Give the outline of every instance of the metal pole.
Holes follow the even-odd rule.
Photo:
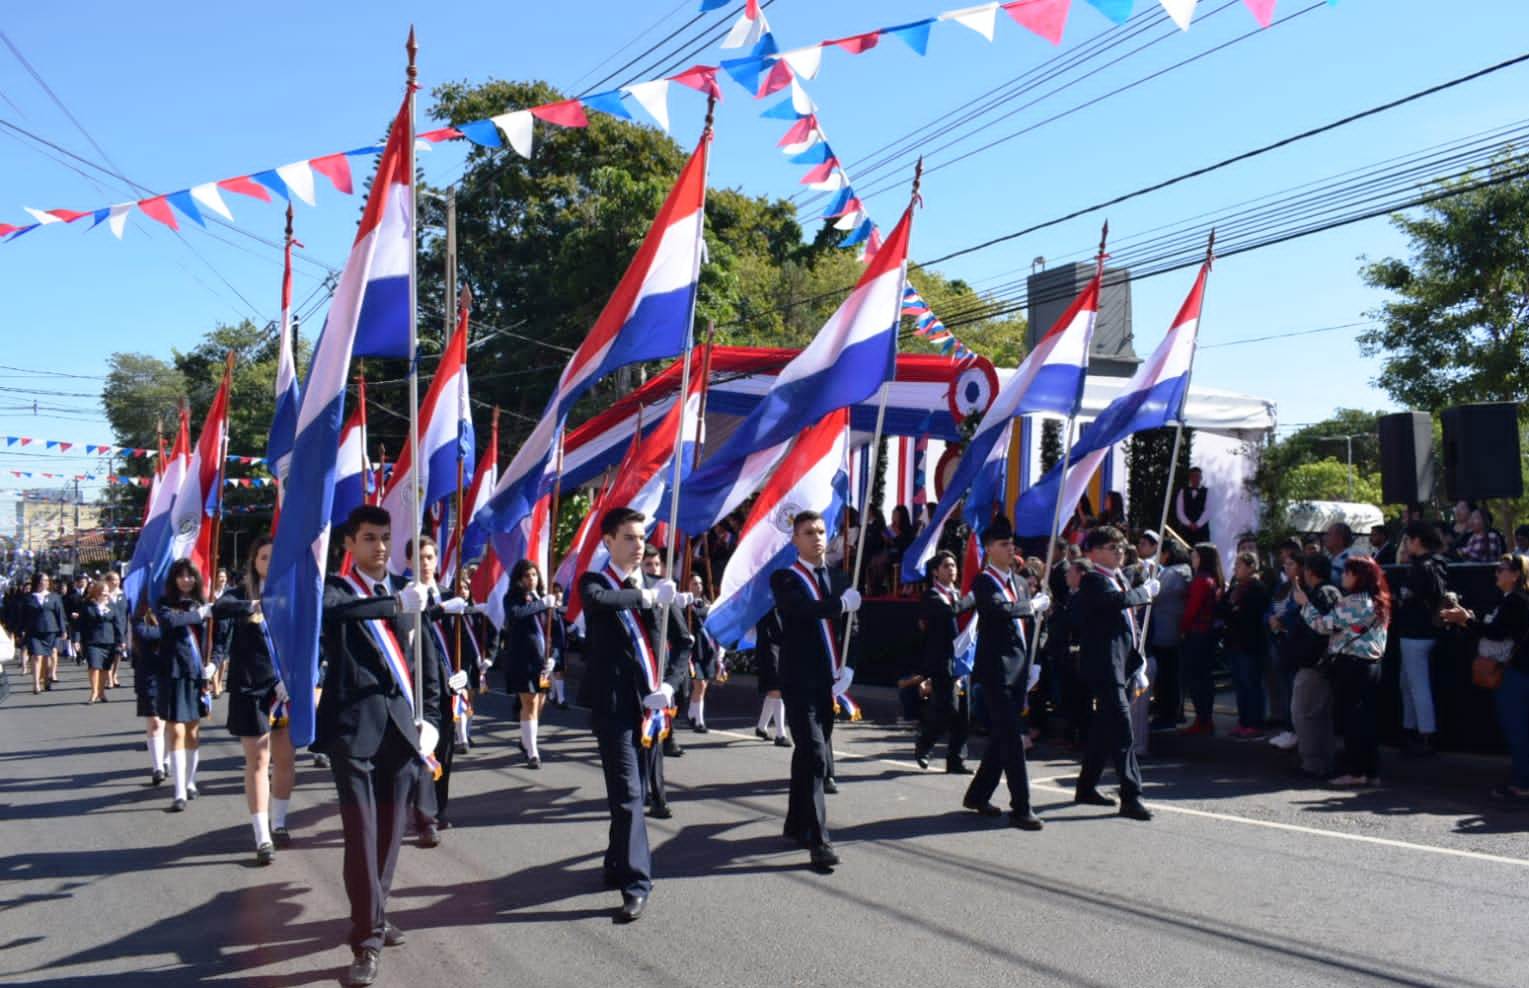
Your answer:
[[[1353,455],[1353,435],[1345,436],[1347,448],[1347,480],[1348,500],[1352,503],[1354,499],[1354,478]]]
[[[409,365],[407,377],[409,409],[409,443],[412,474],[409,493],[411,544],[414,551],[418,553],[420,538],[420,492],[418,480],[420,467],[418,424],[418,363],[417,342],[418,336],[416,294],[417,286],[417,233],[412,231],[408,262],[409,280],[408,306],[409,314]],[[407,124],[410,170],[409,179],[412,217],[418,217],[418,199],[413,168],[415,93],[417,86],[416,58],[418,49],[412,25],[406,44],[408,59],[406,73]],[[419,627],[411,639],[415,716],[420,723],[424,719],[423,705],[422,638],[424,618],[421,614]],[[418,565],[416,560],[413,576],[418,577]]]
[[[457,282],[456,191],[454,186],[447,189],[446,204],[445,294],[443,307],[448,341],[453,330],[466,333],[466,298],[458,298]],[[462,512],[465,463],[459,443],[457,454],[457,473],[454,506],[454,539],[457,557],[455,561],[454,594],[460,595],[463,566],[461,557],[463,526]],[[453,672],[461,671],[461,654],[462,620],[454,621],[454,649],[452,657]],[[457,326],[452,326],[453,312],[457,313]]]

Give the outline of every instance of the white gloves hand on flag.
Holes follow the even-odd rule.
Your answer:
[[[835,677],[833,685],[833,691],[834,695],[843,695],[850,687],[854,678],[854,668],[846,666],[839,670]]]
[[[1039,681],[1041,674],[1041,667],[1040,663],[1032,663],[1029,670],[1025,692],[1028,693],[1035,689]]]
[[[452,597],[443,600],[440,606],[445,615],[456,616],[467,613],[470,607],[470,603],[465,599],[458,597]]]
[[[439,740],[439,731],[432,723],[422,721],[416,723],[419,737],[419,745],[418,750],[421,755],[433,755],[434,751]]]
[[[1151,598],[1155,598],[1159,594],[1161,587],[1161,582],[1156,578],[1148,578],[1142,585],[1146,588],[1148,593]]]
[[[209,662],[202,667],[203,679],[207,681],[212,680],[216,672],[216,667],[213,663]]]
[[[862,601],[861,593],[852,587],[846,589],[842,594],[840,599],[842,608],[844,613],[852,613],[857,612],[861,605]]]
[[[656,602],[660,606],[667,606],[672,604],[677,596],[677,587],[674,581],[665,579],[656,584],[654,588]]]
[[[1150,687],[1150,682],[1145,664],[1144,664],[1136,670],[1132,680],[1133,696],[1139,696],[1145,693]]]
[[[418,614],[423,611],[426,597],[424,589],[417,584],[411,582],[399,591],[397,595],[398,606],[401,614]]]
[[[660,711],[672,707],[674,691],[672,685],[663,682],[658,690],[647,695],[643,701],[643,705],[647,710]]]
[[[1032,614],[1038,617],[1044,614],[1049,610],[1051,603],[1051,599],[1046,593],[1039,593],[1030,598]]]
[[[197,608],[197,612],[204,622],[211,618],[212,612],[212,604],[202,604]]]
[[[958,603],[960,608],[964,609],[972,607],[975,603],[975,596],[973,592],[968,592],[960,598]]]
[[[674,597],[673,606],[680,609],[688,608],[695,602],[695,596],[688,592],[677,592]]]
[[[554,595],[550,594],[545,594],[540,599],[540,603],[545,607],[550,609],[556,607],[556,599]]]
[[[466,689],[468,685],[468,678],[465,671],[459,670],[451,675],[447,681],[447,687],[449,691],[456,692]]]

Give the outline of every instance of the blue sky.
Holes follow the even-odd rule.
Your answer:
[[[27,5],[12,12],[2,30],[126,176],[164,192],[373,142],[401,93],[404,36],[411,20],[419,31],[421,82],[537,77],[575,92],[692,17],[695,2],[309,4],[267,11],[201,3]],[[914,257],[929,258],[1015,230],[1515,55],[1529,34],[1529,4],[1507,0],[1343,0],[927,177],[913,241]],[[45,379],[0,368],[0,387],[57,390],[37,400],[68,410],[35,415],[14,409],[35,396],[0,391],[0,432],[93,443],[111,438],[93,395],[111,351],[129,349],[167,357],[217,322],[276,316],[280,253],[226,230],[187,230],[184,244],[146,218],[135,217],[124,241],[78,226],[41,229],[0,248],[7,304],[3,365],[83,375]],[[1209,287],[1196,381],[1274,399],[1283,425],[1318,421],[1337,406],[1388,407],[1370,383],[1378,367],[1360,356],[1350,330],[1226,348],[1214,344],[1356,322],[1380,299],[1356,275],[1361,258],[1399,253],[1405,245],[1383,219],[1222,261]],[[893,39],[858,57],[829,50],[819,77],[807,84],[835,150],[849,162],[1054,55],[1052,47],[1000,16],[995,43],[953,25],[938,25],[923,59]],[[1528,116],[1529,67],[1522,67],[1114,209],[1107,214],[1117,238]],[[775,150],[784,125],[757,117],[764,107],[728,81],[718,119],[712,181],[758,194],[793,196],[802,172]],[[0,222],[26,222],[22,207],[89,209],[130,198],[116,182],[84,176],[7,133],[0,143]],[[1238,6],[992,128],[996,137],[1136,79],[1252,28],[1252,18]],[[886,0],[876,3],[779,0],[766,13],[783,48],[934,15],[957,0]],[[949,262],[942,270],[982,286],[1019,276],[1037,254],[1057,260],[1091,249],[1102,213]],[[0,48],[0,116],[94,160],[99,155],[7,49]],[[298,205],[298,234],[318,263],[337,266],[344,258],[359,206],[320,181],[317,209]],[[1154,345],[1193,279],[1187,270],[1139,283],[1134,298],[1139,353]],[[0,504],[17,485],[9,470],[82,471],[90,460],[34,450],[0,449]],[[239,226],[275,242],[283,225],[280,207],[229,197]],[[699,131],[704,99],[676,86],[670,99],[674,136],[688,146]],[[1061,51],[1075,49],[1110,26],[1095,9],[1077,0]],[[459,174],[462,152],[449,146],[422,157],[428,178],[441,183]],[[900,189],[869,201],[873,214],[889,229],[904,198]],[[323,276],[318,264],[297,269],[296,295],[305,298]],[[649,27],[655,32],[592,76],[590,72]],[[711,47],[694,59],[714,64],[722,53]],[[1308,4],[1281,0],[1282,15]],[[1203,0],[1202,17],[1222,0]]]

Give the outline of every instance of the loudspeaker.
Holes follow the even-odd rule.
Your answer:
[[[1426,412],[1404,412],[1379,417],[1378,422],[1383,498],[1384,503],[1412,505],[1430,501],[1434,497],[1435,471],[1431,418]]]
[[[1130,377],[1141,360],[1134,351],[1133,341],[1130,273],[1128,269],[1107,267],[1103,275],[1099,305],[1092,341],[1089,370],[1092,375]],[[1051,329],[1095,275],[1096,261],[1063,264],[1033,274],[1027,279],[1028,345],[1032,345]]]
[[[1517,404],[1512,402],[1467,404],[1446,409],[1441,413],[1443,432],[1443,468],[1446,494],[1452,500],[1479,500],[1491,498],[1517,498],[1523,495],[1522,455],[1518,427]]]

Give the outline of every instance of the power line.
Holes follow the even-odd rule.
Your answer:
[[[682,0],[642,31],[635,35],[613,53],[579,77],[570,85],[570,89],[577,87],[583,82],[637,44],[644,37],[651,33],[659,26],[681,10],[690,5],[691,0]],[[690,23],[699,18],[694,18],[686,24]],[[587,95],[587,90],[581,95]]]

